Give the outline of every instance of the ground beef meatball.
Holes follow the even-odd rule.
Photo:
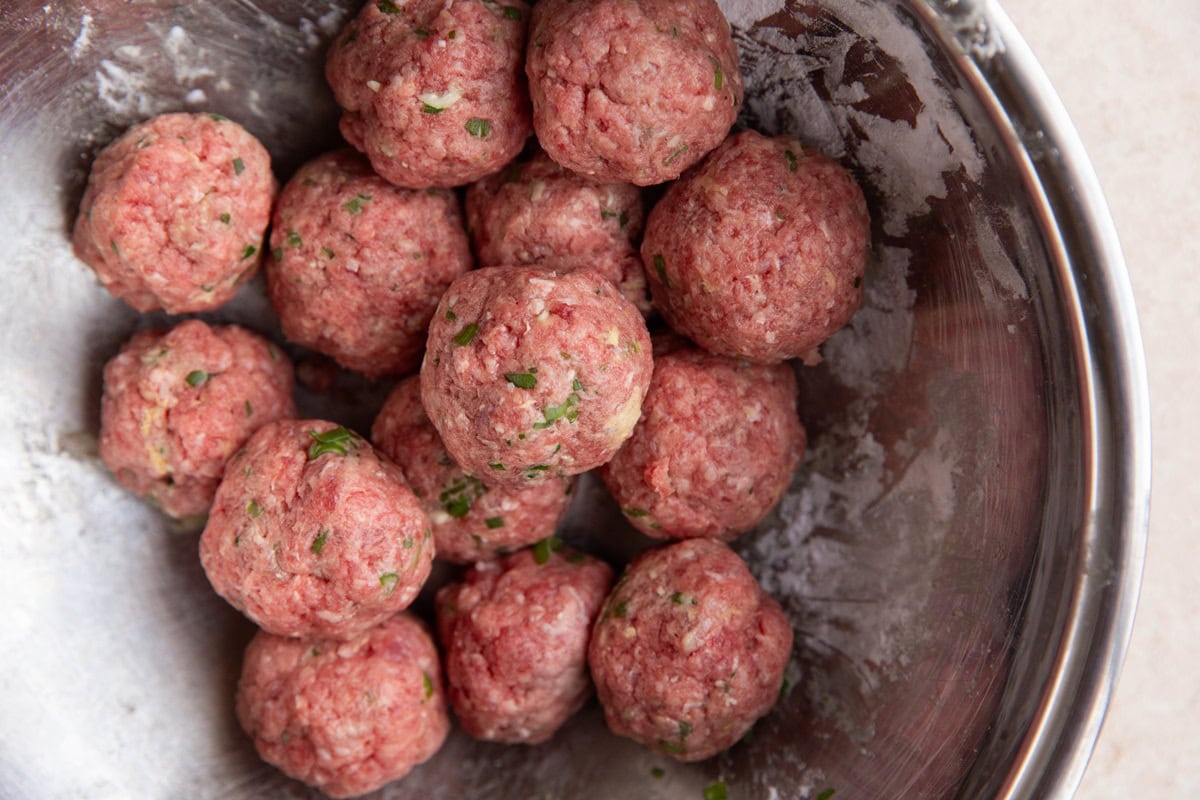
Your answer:
[[[570,503],[573,478],[545,481],[522,487],[496,487],[467,474],[453,462],[422,406],[419,376],[413,376],[399,383],[389,396],[374,423],[371,438],[376,447],[399,465],[432,521],[437,558],[460,564],[492,559],[552,535]]]
[[[76,255],[93,269],[106,289],[139,311],[163,309],[172,314],[209,310],[224,304],[260,266],[265,232],[277,186],[271,171],[269,155],[261,143],[238,124],[216,114],[173,114],[162,115],[135,126],[100,152],[93,165],[74,230],[73,242]]]
[[[649,537],[676,539],[700,537],[728,540],[755,527],[781,499],[802,456],[807,439],[797,415],[797,382],[789,365],[756,365],[687,347],[656,358],[653,377],[643,405],[641,417],[630,438],[600,474],[628,520]]]
[[[590,269],[562,275],[549,271],[518,266],[479,269],[458,278],[442,298],[431,324],[421,377],[422,401],[452,458],[469,474],[500,486],[521,486],[586,471],[608,461],[633,430],[652,371],[649,334],[640,313],[605,280]]]
[[[429,521],[398,467],[377,455],[367,442],[349,430],[326,421],[299,420],[266,424],[229,463],[200,542],[201,561],[214,590],[265,630],[282,636],[321,636],[347,640],[410,605],[430,572],[434,551]]]
[[[411,188],[449,187],[467,184],[503,166],[520,152],[531,131],[528,95],[521,67],[530,8],[521,0],[410,0],[406,2],[368,2],[330,48],[325,73],[343,113],[340,129],[348,142],[368,156],[376,171],[391,183]]]
[[[424,625],[411,615],[402,612],[346,642],[319,638],[294,639],[259,632],[246,649],[236,702],[237,717],[263,759],[292,776],[336,798],[359,796],[401,777],[434,754],[446,738],[450,726],[435,643]]]
[[[271,421],[294,417],[293,370],[290,361],[279,349],[257,335],[237,326],[210,327],[199,320],[187,320],[168,330],[146,330],[135,335],[105,367],[101,409],[100,456],[121,485],[178,519],[207,512],[228,460],[259,427]]]
[[[466,193],[467,220],[481,265],[513,264],[543,266],[565,272],[580,268],[596,268],[645,314],[650,310],[643,268],[634,243],[640,240],[645,218],[640,189],[627,183],[599,184],[566,170],[539,150],[529,160],[517,163],[472,185]]]
[[[373,377],[410,372],[418,368],[429,321],[439,298],[454,278],[472,267],[470,249],[456,198],[447,190],[416,191],[396,188],[374,174],[365,158],[345,150],[323,155],[301,168],[283,190],[273,216],[272,257],[266,269],[270,296],[288,339],[332,356],[340,365]]]
[[[589,644],[589,665],[610,730],[681,761],[703,760],[735,744],[778,699],[792,644],[792,629],[778,604],[760,588],[742,560],[725,545],[710,539],[691,539],[646,552],[632,563],[608,597]]]
[[[642,249],[654,303],[671,325],[711,351],[767,364],[808,354],[848,321],[860,304],[870,225],[862,192],[848,171],[790,137],[766,138],[750,130],[731,137],[698,168],[671,187],[650,214]]]
[[[727,22],[714,0],[591,0],[542,0],[535,8],[526,68],[533,105],[533,123],[539,142],[556,162],[575,172],[603,182],[625,182],[648,186],[675,178],[724,140],[740,109],[744,91],[736,51]]]
[[[498,742],[535,744],[547,740],[584,702],[593,690],[587,674],[587,649],[590,631],[613,579],[608,564],[581,553],[562,548],[557,539],[549,539],[498,562],[480,563],[467,572],[463,583],[446,585],[437,594],[438,631],[445,653],[450,700],[460,725],[473,737]]]

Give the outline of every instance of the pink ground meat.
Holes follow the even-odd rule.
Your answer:
[[[571,170],[599,181],[651,185],[673,179],[723,141],[737,116],[744,92],[736,51],[727,22],[714,0],[592,0],[542,0],[535,8],[526,67],[533,106],[533,123],[539,142],[556,162]]]
[[[472,267],[470,249],[456,198],[448,191],[396,189],[374,173],[365,158],[345,149],[324,155],[304,165],[284,188],[275,210],[271,240],[273,254],[266,267],[270,296],[287,338],[333,357],[340,365],[373,377],[411,372],[419,366],[426,329],[439,299],[452,280]]]
[[[589,665],[610,730],[633,739],[658,752],[685,761],[706,759],[736,743],[778,700],[792,644],[792,629],[778,604],[760,588],[742,560],[725,545],[710,539],[691,539],[646,552],[633,562],[609,595],[589,644]]]
[[[642,253],[655,304],[672,326],[712,352],[768,363],[807,355],[848,321],[861,303],[863,275],[869,238],[869,222],[863,194],[848,171],[789,137],[767,138],[748,130],[731,137],[696,169],[671,187],[649,215]]]
[[[802,456],[807,441],[796,411],[797,385],[794,373],[788,365],[756,365],[687,347],[656,358],[652,382],[643,404],[642,416],[629,440],[600,472],[604,482],[629,521],[649,537],[675,539],[701,537],[729,540],[755,527],[781,499]]]
[[[277,186],[265,147],[241,126],[218,115],[177,113],[160,116],[135,126],[100,152],[94,162],[74,229],[73,243],[76,255],[93,269],[104,287],[139,311],[163,309],[172,314],[209,310],[224,304],[257,270],[262,260],[263,240]]]
[[[101,413],[100,456],[121,485],[178,519],[207,512],[229,458],[265,423],[294,416],[292,365],[284,353],[259,336],[237,326],[210,327],[199,320],[188,320],[169,330],[146,330],[135,335],[105,367]]]
[[[551,480],[515,488],[497,486],[466,474],[450,457],[422,405],[419,376],[413,376],[399,383],[389,396],[374,423],[371,438],[376,447],[399,465],[432,521],[437,558],[460,564],[492,559],[552,535],[570,503],[573,478]]]
[[[326,76],[343,111],[341,130],[348,143],[366,154],[377,172],[391,183],[411,188],[449,187],[467,184],[503,166],[520,152],[531,131],[529,99],[521,67],[530,8],[521,0],[411,0],[407,2],[368,2],[332,45],[326,63]]]
[[[481,265],[537,265],[563,271],[585,268],[597,269],[646,314],[650,309],[644,273],[636,247],[644,225],[644,210],[639,188],[626,183],[599,184],[568,171],[539,151],[528,160],[516,163],[473,184],[466,194],[467,221]]]
[[[434,552],[429,520],[395,464],[378,456],[363,438],[328,421],[298,420],[270,424],[261,428],[229,463],[200,542],[201,561],[214,590],[265,630],[282,636],[318,636],[349,639],[410,605],[429,574]]]
[[[612,570],[607,564],[584,554],[551,546],[558,540],[548,540],[535,548],[523,550],[498,562],[480,563],[467,572],[463,582],[442,587],[437,596],[438,630],[445,653],[450,700],[460,725],[473,737],[493,741],[534,744],[547,740],[584,702],[593,690],[587,674],[587,648],[590,630],[612,582]]]
[[[459,278],[444,295],[431,324],[421,379],[423,405],[453,459],[469,474],[500,486],[522,486],[584,472],[608,461],[633,430],[652,371],[649,334],[640,313],[597,273],[588,270],[565,274],[524,267],[497,267],[476,270]]]
[[[263,759],[290,775],[337,799],[365,794],[407,774],[439,749],[450,731],[438,655],[432,638],[422,622],[403,612],[345,642],[319,638],[294,639],[259,632],[247,647],[237,693],[237,717]]]

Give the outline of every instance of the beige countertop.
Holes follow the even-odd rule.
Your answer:
[[[1200,593],[1196,589],[1198,527],[1192,507],[1200,497],[1197,479],[1200,474],[1200,371],[1194,354],[1200,339],[1200,235],[1200,62],[1193,53],[1200,38],[1200,1],[1166,0],[1133,4],[1122,0],[1001,0],[1004,6],[1041,62],[1078,129],[1106,194],[1123,246],[1138,307],[1148,366],[1154,443],[1152,504],[1148,555],[1132,643],[1116,696],[1078,796],[1082,800],[1200,797]]]

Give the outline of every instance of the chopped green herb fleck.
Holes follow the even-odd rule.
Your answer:
[[[220,221],[225,224],[230,224],[231,220],[231,215],[228,213],[224,213],[219,216]]]
[[[675,604],[683,604],[683,595],[680,591],[675,591],[670,597],[671,602]]]
[[[302,240],[300,235],[295,231],[289,231],[286,238],[287,245],[294,248],[298,248],[302,246]]]
[[[787,694],[791,686],[790,679],[785,675],[781,684],[779,695],[779,699],[782,700]]]
[[[257,251],[257,247],[253,245],[247,244],[242,253],[242,259],[248,258],[254,255]]]
[[[784,154],[788,164],[788,168],[790,172],[797,172],[798,164],[796,156],[792,150],[786,150]]]
[[[414,540],[410,537],[403,539],[403,545],[402,545],[404,549],[412,549],[414,546]],[[416,494],[415,490],[413,494]]]
[[[722,781],[718,781],[709,785],[704,789],[703,796],[704,800],[727,800],[728,796],[727,785]]]
[[[320,555],[327,541],[329,530],[321,530],[312,542],[310,549],[315,554]]]
[[[463,328],[453,339],[454,343],[460,346],[464,346],[470,343],[474,338],[478,330],[478,325],[474,323],[470,323]]]
[[[400,13],[399,7],[391,0],[381,0],[377,3],[377,7],[382,13],[395,15]]]
[[[605,209],[601,209],[600,214],[601,218],[604,219],[616,218],[619,213]]]
[[[490,462],[489,467],[494,470],[502,471],[506,471],[506,468],[504,464],[500,462]]]
[[[665,776],[665,770],[660,767],[653,767],[651,770],[651,776],[657,779],[660,779]]]
[[[470,135],[482,139],[487,138],[491,130],[491,123],[489,119],[471,118],[464,124],[464,127]]]
[[[819,793],[813,800],[830,800],[835,796],[835,791],[832,787]]]
[[[619,216],[618,220],[620,228],[624,229],[626,227],[628,220],[628,216],[626,212],[622,211]]]
[[[581,381],[577,378],[574,378],[572,384],[572,389],[576,392],[584,391],[584,387]]]
[[[443,508],[452,518],[459,519],[466,515],[474,501],[487,492],[487,486],[476,478],[469,476],[465,476],[456,480],[447,488],[439,494],[439,502]],[[453,463],[447,459],[447,464]]]
[[[422,112],[428,114],[437,114],[441,113],[444,109],[427,103],[423,103]]]
[[[532,374],[528,372],[524,373],[505,373],[506,380],[518,388],[526,390],[531,390],[535,388],[537,384],[537,378]]]
[[[319,647],[313,646],[310,650],[310,654],[312,657],[316,657],[320,655],[321,651]]]
[[[241,158],[234,158],[232,162],[233,167],[236,175],[240,175],[244,171],[245,167],[244,163]]]
[[[186,375],[185,382],[192,387],[196,387],[202,384],[208,380],[209,374],[202,370],[193,370]]]
[[[426,699],[430,698],[432,696],[434,688],[433,683],[429,675],[423,672],[422,675],[423,679],[424,695]]]
[[[385,590],[389,594],[393,591],[400,577],[395,573],[385,573],[379,577],[380,584]]]
[[[543,429],[547,428],[559,419],[565,416],[569,422],[574,422],[578,415],[577,405],[580,401],[578,394],[573,393],[561,404],[548,406],[543,409],[544,422],[533,423],[533,429]]]
[[[682,745],[660,739],[658,742],[659,747],[669,753],[677,755],[686,753],[686,748]]]
[[[505,6],[503,9],[503,16],[507,19],[519,21],[523,19],[523,15],[517,7]]]
[[[342,205],[343,208],[351,214],[358,214],[362,209],[362,203],[371,201],[374,198],[370,195],[363,194],[359,194]]]
[[[113,251],[116,255],[120,256],[120,252],[117,244],[114,240],[110,240],[110,244]]]
[[[627,617],[627,601],[623,600],[613,606],[613,616],[622,619]]]
[[[277,247],[272,250],[272,255],[274,259],[279,262],[282,262],[284,256],[282,247]]]
[[[674,151],[664,160],[663,165],[668,166],[679,156],[688,150],[688,145],[682,145]]]
[[[339,455],[347,455],[347,446],[357,448],[359,439],[358,435],[344,427],[340,426],[324,433],[320,433],[310,430],[309,435],[314,441],[307,453],[308,460],[312,460],[326,453],[335,453]]]
[[[712,64],[714,71],[714,89],[719,90],[723,89],[724,79],[724,75],[719,61],[714,57],[710,55],[709,59]]]
[[[209,118],[216,122],[221,122],[228,121],[228,118],[220,114],[216,113],[208,113]]]
[[[327,256],[327,258],[332,259],[335,257],[335,252],[327,246],[323,246],[322,249],[323,254]]]
[[[660,280],[667,289],[671,288],[671,283],[665,271],[665,258],[660,254],[658,254],[653,257],[653,265]]]
[[[250,401],[247,399],[244,403],[244,408],[245,416],[249,417],[253,415],[253,408]]]
[[[419,27],[414,30],[414,34],[420,39],[424,39],[429,37],[430,33],[428,30],[422,27]]]
[[[246,513],[252,518],[257,518],[261,516],[263,512],[261,507],[256,500],[251,499],[246,506]]]
[[[534,554],[535,562],[540,565],[547,563],[550,558],[552,552],[559,550],[563,544],[561,540],[557,537],[552,535],[541,540],[536,543],[533,550]]]
[[[857,289],[861,287],[862,283],[862,276],[856,276],[853,282],[853,287]]]
[[[447,35],[448,40],[452,40],[456,39],[457,34],[456,30],[451,30]]]
[[[504,526],[504,521],[503,517],[490,517],[485,519],[486,526],[490,529],[496,529]]]
[[[317,182],[314,178],[310,176],[306,176],[303,180],[303,184],[306,186],[316,186]]]
[[[678,726],[680,739],[685,739],[689,736],[693,729],[693,725],[686,721],[679,721]]]
[[[446,310],[445,318],[449,321],[456,321],[457,317],[456,313],[451,309]]]
[[[647,516],[650,514],[647,510],[640,508],[626,508],[622,510],[625,515],[634,518],[638,518]]]

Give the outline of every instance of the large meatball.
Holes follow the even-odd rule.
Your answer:
[[[794,373],[788,365],[755,365],[688,347],[656,358],[651,384],[643,404],[642,415],[630,438],[600,474],[628,520],[650,537],[675,539],[701,537],[729,540],[757,525],[782,497],[803,454],[806,439],[796,411],[797,387]]]
[[[288,339],[332,356],[340,365],[373,377],[411,372],[419,365],[428,322],[441,295],[455,277],[472,268],[470,249],[456,198],[447,191],[397,189],[373,173],[366,159],[348,150],[323,155],[303,166],[284,188],[274,213],[271,242],[273,256],[266,268],[270,296]]]
[[[552,539],[496,562],[480,563],[466,573],[464,582],[443,587],[437,595],[438,632],[444,649],[450,700],[460,725],[472,736],[491,741],[534,744],[547,740],[584,702],[593,690],[586,671],[589,634],[613,578],[610,566],[582,553],[556,548],[557,540]]]
[[[501,485],[516,486],[581,473],[608,461],[630,434],[638,418],[652,370],[649,334],[640,313],[597,273],[587,270],[562,275],[534,268],[498,267],[476,270],[458,278],[443,297],[432,320],[421,378],[423,404],[452,457],[467,473]]]
[[[102,150],[94,162],[75,225],[73,242],[76,255],[91,267],[107,290],[141,312],[162,309],[172,314],[209,310],[224,304],[258,269],[276,186],[266,148],[240,125],[215,114],[175,114],[162,115],[137,125]]]
[[[805,355],[844,325],[860,305],[869,233],[867,210],[861,190],[847,170],[789,137],[767,138],[748,130],[731,137],[698,168],[672,186],[650,214],[642,249],[654,303],[672,326],[712,352],[768,363]]]
[[[568,171],[539,151],[527,161],[516,163],[473,184],[466,193],[467,220],[481,265],[513,264],[543,266],[565,272],[580,268],[596,269],[617,286],[624,296],[646,313],[649,309],[644,272],[634,242],[639,241],[645,220],[640,190],[629,184],[616,183],[600,184]]]
[[[492,559],[552,535],[569,504],[573,479],[567,478],[518,487],[495,486],[465,473],[450,457],[422,405],[419,376],[413,376],[399,383],[388,398],[372,426],[371,440],[376,447],[399,465],[432,521],[437,558],[460,564]]]
[[[593,632],[589,650],[589,665],[609,728],[658,752],[686,762],[705,759],[736,743],[778,699],[792,644],[792,629],[778,604],[760,588],[742,560],[725,545],[710,539],[691,539],[646,552],[633,562],[610,594]]]
[[[590,0],[542,0],[535,8],[526,68],[533,105],[533,123],[539,142],[558,164],[599,181],[650,185],[673,179],[723,141],[737,116],[742,100],[742,79],[728,24],[714,0]]]
[[[259,632],[246,648],[236,702],[237,717],[262,758],[293,777],[314,786],[333,798],[363,795],[407,774],[414,766],[430,758],[444,742],[450,726],[435,643],[422,622],[404,612],[346,642],[316,638],[295,639]]]
[[[450,187],[469,183],[501,167],[519,153],[530,133],[529,101],[521,67],[530,8],[521,0],[412,0],[405,2],[368,2],[332,45],[326,63],[326,76],[343,111],[340,129],[348,142],[367,155],[376,171],[391,183],[411,188]]]
[[[229,463],[199,544],[202,564],[215,591],[267,631],[284,636],[322,636],[343,639],[352,637],[410,605],[430,572],[434,549],[428,518],[395,465],[379,457],[365,440],[347,429],[325,421],[301,420],[266,424]]]
[[[211,327],[198,320],[187,320],[168,330],[146,330],[135,335],[105,367],[101,407],[100,456],[121,485],[177,518],[205,513],[210,506],[227,461],[261,425],[294,416],[292,365],[285,354],[257,335],[235,325]]]

